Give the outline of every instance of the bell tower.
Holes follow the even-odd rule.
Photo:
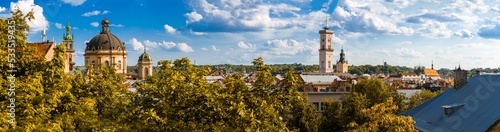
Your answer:
[[[152,59],[148,53],[146,51],[146,47],[144,47],[144,53],[139,57],[137,65],[138,65],[138,79],[141,80],[145,80],[147,77],[152,75],[153,74],[153,70]]]
[[[75,51],[73,47],[73,43],[74,43],[73,39],[73,35],[71,33],[71,28],[69,20],[66,26],[66,32],[63,36],[63,43],[66,47],[65,56],[65,67],[64,72],[67,73],[71,72],[74,68],[75,63],[74,60],[74,55]]]
[[[334,51],[331,44],[332,44],[331,39],[332,39],[333,31],[331,30],[329,30],[327,20],[326,18],[325,23],[325,27],[323,28],[324,29],[319,31],[320,36],[320,40],[319,59],[319,72],[323,73],[332,72],[333,72],[333,62],[332,64],[333,58],[333,53]]]
[[[345,54],[343,48],[344,47],[342,47],[340,55],[340,59],[337,62],[337,72],[342,73],[347,73],[348,71],[348,62],[345,58]]]

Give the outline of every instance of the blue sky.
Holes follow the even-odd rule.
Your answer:
[[[484,67],[496,68],[500,66],[500,58],[495,56],[500,49],[500,2],[479,0],[124,0],[119,2],[110,0],[1,0],[0,5],[0,17],[8,17],[9,12],[16,5],[26,12],[31,10],[35,11],[35,20],[29,23],[32,31],[29,35],[29,42],[40,41],[40,31],[46,28],[48,38],[60,42],[65,31],[63,27],[70,21],[74,33],[77,65],[83,65],[84,43],[100,32],[100,21],[106,17],[111,23],[110,31],[126,43],[128,54],[128,65],[136,65],[137,59],[145,46],[154,61],[187,57],[199,64],[251,64],[252,59],[262,56],[266,63],[293,63],[318,64],[319,32],[325,25],[324,20],[328,18],[328,26],[336,33],[333,42],[335,61],[339,58],[339,51],[343,46],[349,64],[358,65],[366,64],[377,65],[385,61],[392,65],[415,66],[420,65],[430,67],[432,59],[436,68],[453,68],[460,63],[463,68]]]

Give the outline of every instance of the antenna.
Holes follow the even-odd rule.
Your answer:
[[[47,41],[46,34],[46,30],[42,30],[41,34],[42,32],[41,36],[42,38],[42,42],[46,42]]]

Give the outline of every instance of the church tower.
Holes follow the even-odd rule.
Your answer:
[[[73,47],[73,36],[71,33],[71,28],[69,20],[68,23],[66,26],[66,33],[67,34],[63,35],[63,43],[66,47],[65,56],[65,67],[64,72],[67,73],[71,72],[74,68],[75,63],[74,60],[74,55],[75,51]]]
[[[320,36],[320,40],[319,59],[319,72],[323,73],[332,72],[333,72],[333,62],[332,64],[333,56],[333,51],[334,51],[331,44],[332,43],[331,41],[333,33],[333,31],[328,29],[327,21],[324,21],[327,23],[324,25],[327,25],[323,28],[324,29],[319,31]]]
[[[459,86],[466,82],[467,82],[467,72],[466,70],[462,70],[460,66],[460,64],[458,68],[458,69],[453,70],[454,74],[453,73],[454,77],[454,86],[455,90],[459,88]]]
[[[342,47],[340,55],[340,59],[338,60],[336,65],[337,69],[337,72],[342,73],[347,73],[348,71],[348,62],[345,58],[345,54],[343,49]]]
[[[139,57],[137,65],[138,65],[137,70],[138,68],[138,78],[139,80],[143,80],[146,79],[147,76],[151,76],[153,73],[152,59],[146,51],[146,48],[144,48],[144,53]]]

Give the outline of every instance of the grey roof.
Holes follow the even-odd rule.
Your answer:
[[[336,78],[339,81],[343,80],[342,79],[335,75],[306,75],[302,74],[300,75],[304,82],[304,83],[321,84],[331,84]]]
[[[402,115],[410,115],[416,122],[415,127],[422,131],[463,131],[467,132],[478,131],[486,131],[490,126],[494,125],[497,120],[500,119],[500,103],[497,103],[500,99],[500,75],[479,75],[471,78],[457,89],[450,89],[425,102],[420,105],[401,114]],[[444,115],[444,110],[443,106],[451,106],[464,103],[464,107],[458,107],[455,112],[453,112],[447,116]]]

